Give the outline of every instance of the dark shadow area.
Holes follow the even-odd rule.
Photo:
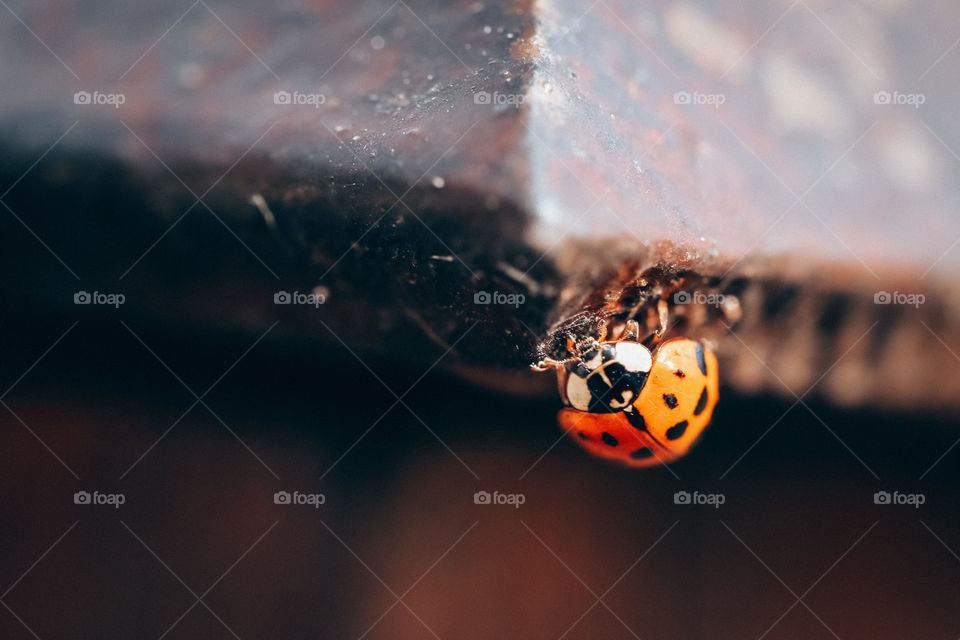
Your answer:
[[[359,637],[388,609],[366,638],[444,637],[558,637],[603,595],[566,637],[672,637],[757,638],[806,592],[766,637],[852,637],[944,637],[960,626],[955,600],[959,520],[953,502],[960,480],[955,461],[954,438],[948,421],[920,416],[852,412],[724,393],[712,426],[691,456],[667,470],[631,471],[597,462],[559,435],[553,400],[523,400],[479,391],[433,370],[404,395],[425,370],[358,354],[371,369],[344,349],[306,350],[273,335],[184,332],[126,318],[121,310],[114,318],[84,317],[2,400],[10,407],[0,417],[4,458],[1,550],[6,604],[40,637],[160,637],[217,637],[296,637]],[[71,325],[72,319],[6,319],[2,331],[2,386],[6,389]],[[73,504],[76,491],[124,495],[122,506]],[[476,491],[523,494],[520,506],[474,504]],[[274,504],[276,491],[324,494],[324,504]],[[901,496],[923,495],[922,506],[873,503],[878,490]],[[31,637],[10,613],[0,617],[3,638]],[[722,505],[675,504],[677,491]]]

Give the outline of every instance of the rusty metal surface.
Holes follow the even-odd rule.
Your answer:
[[[948,2],[904,4],[621,2],[439,3],[289,2],[264,14],[254,3],[198,3],[185,8],[13,2],[0,23],[4,93],[0,106],[6,238],[5,269],[28,269],[21,281],[5,284],[10,297],[70,314],[72,293],[81,288],[125,291],[129,310],[156,321],[257,330],[280,318],[282,332],[305,343],[345,344],[395,357],[442,363],[485,385],[550,390],[550,383],[527,375],[525,367],[572,325],[589,332],[601,317],[625,314],[613,301],[656,267],[669,282],[681,274],[691,292],[741,294],[742,322],[721,324],[719,309],[673,309],[688,331],[717,339],[728,383],[744,390],[800,394],[812,388],[843,404],[936,408],[956,407],[958,345],[956,277],[960,260],[956,147],[960,146],[949,79],[959,14]],[[321,311],[272,304],[276,290],[322,291],[330,299]],[[873,295],[882,291],[925,295],[923,306],[874,305]],[[473,304],[480,291],[524,295],[521,306]],[[122,94],[123,105],[74,104],[77,91]],[[309,104],[276,104],[277,91]]]

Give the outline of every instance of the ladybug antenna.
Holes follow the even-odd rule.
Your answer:
[[[658,344],[668,330],[668,323],[669,309],[667,301],[663,299],[658,301],[657,310],[659,324],[659,328],[655,332],[651,341],[650,348]]]

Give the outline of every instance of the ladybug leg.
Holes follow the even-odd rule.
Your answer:
[[[636,320],[632,319],[626,322],[623,333],[621,337],[622,340],[639,341],[639,324]]]
[[[573,334],[567,334],[566,339],[566,348],[572,357],[561,360],[557,360],[550,358],[545,358],[539,361],[537,364],[531,365],[531,370],[539,372],[561,369],[569,362],[579,359],[582,353]],[[591,348],[598,346],[606,339],[608,330],[607,322],[605,320],[600,323],[598,340],[591,339],[589,343]]]
[[[568,352],[575,357],[579,355],[579,349],[577,346],[575,338],[572,334],[567,334],[566,344]]]
[[[552,358],[544,358],[536,364],[530,366],[533,371],[540,372],[562,369],[567,363],[579,358],[580,351],[572,334],[567,334],[566,344],[567,350],[572,356],[562,360],[556,360]]]
[[[564,360],[557,360],[550,358],[546,358],[540,361],[536,364],[530,366],[532,370],[538,372],[542,372],[552,370],[561,369],[569,362],[577,358],[571,358]]]
[[[659,327],[654,334],[650,346],[653,346],[659,343],[668,329],[668,318],[669,310],[667,301],[662,299],[658,301],[657,310]]]
[[[606,339],[608,331],[607,320],[602,320],[599,326],[599,336],[596,338],[590,338],[584,341],[578,343],[573,334],[567,334],[567,350],[573,357],[566,360],[564,362],[580,358],[584,352],[588,352],[599,347]]]

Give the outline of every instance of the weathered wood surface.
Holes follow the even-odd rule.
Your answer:
[[[687,331],[717,339],[727,382],[747,391],[821,392],[838,402],[929,408],[956,406],[960,388],[956,282],[960,259],[957,207],[960,140],[950,79],[960,14],[949,2],[834,7],[831,3],[577,3],[365,2],[291,3],[267,10],[255,3],[200,3],[185,7],[12,1],[0,24],[1,113],[4,269],[23,275],[4,283],[6,299],[77,315],[71,296],[79,289],[125,292],[125,311],[165,322],[256,330],[281,319],[278,330],[296,338],[431,362],[452,348],[442,363],[487,384],[552,388],[525,371],[530,362],[558,345],[569,327],[589,332],[603,316],[621,317],[651,292],[637,284],[650,267],[658,267],[651,289],[686,274],[686,289],[739,295],[743,317],[729,335],[716,308],[674,307]],[[328,298],[323,308],[273,305],[276,290],[309,292],[319,285]],[[120,107],[73,103],[77,91],[123,94]],[[925,295],[923,306],[873,304],[878,291]],[[474,304],[480,291],[525,295],[521,306]],[[923,105],[875,104],[875,92],[888,92],[893,102],[923,95]],[[277,91],[303,95],[317,104],[275,104]],[[621,305],[623,290],[640,296]]]

